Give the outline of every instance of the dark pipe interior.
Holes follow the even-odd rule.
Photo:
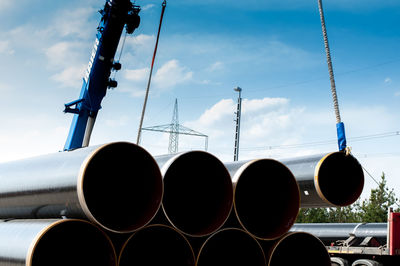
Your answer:
[[[64,266],[85,266],[89,265],[106,266],[116,266],[116,255],[111,243],[107,237],[96,227],[86,222],[74,221],[66,221],[58,224],[54,226],[43,235],[39,241],[33,252],[32,259],[32,266],[52,266],[57,265]]]
[[[187,234],[197,236],[203,236],[212,233],[222,226],[231,211],[233,199],[233,191],[232,182],[229,174],[222,162],[210,154],[205,152],[196,151],[183,154],[176,159],[170,166],[164,175],[164,189],[163,208],[166,215],[173,225],[178,229]]]
[[[265,266],[265,257],[261,247],[256,240],[244,231],[237,229],[224,229],[211,236],[203,245],[198,256],[196,266],[222,266],[220,265],[239,266],[247,265],[256,266]]]
[[[158,166],[152,156],[146,151],[140,147],[129,143],[113,143],[102,148],[89,162],[84,174],[83,189],[86,203],[91,213],[100,224],[106,228],[114,231],[129,232],[142,227],[147,224],[156,213],[161,204],[163,187],[161,173]]]
[[[255,236],[262,239],[275,239],[288,231],[295,221],[299,210],[300,198],[298,185],[293,175],[287,167],[277,161],[269,159],[263,159],[252,162],[242,173],[238,180],[235,188],[234,201],[235,210],[238,218],[242,226],[248,231]]]
[[[322,193],[326,199],[328,201],[332,204],[338,206],[346,206],[352,204],[358,199],[362,192],[364,184],[364,177],[362,168],[358,161],[352,155],[347,155],[343,152],[335,152],[326,157],[319,168],[318,175],[318,185]]]
[[[271,254],[267,261],[269,261],[268,265],[271,266],[294,265],[327,266],[330,266],[331,264],[329,255],[325,247],[321,241],[317,238],[310,234],[301,232],[297,232],[289,234],[282,239],[280,241],[274,248],[273,250],[266,251],[265,250],[266,254]]]
[[[184,236],[179,233],[174,229],[170,227],[159,225],[153,225],[144,228],[135,233],[126,243],[121,253],[119,260],[119,266],[143,265],[150,266],[168,265],[175,266],[193,266],[195,258],[189,243]]]

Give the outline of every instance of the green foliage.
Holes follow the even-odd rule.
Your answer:
[[[387,216],[388,208],[396,203],[397,199],[393,190],[389,190],[386,185],[385,173],[383,173],[381,177],[381,181],[376,189],[372,189],[369,199],[362,202],[359,207],[360,209],[359,216],[363,222],[387,222]]]
[[[299,223],[340,223],[363,222],[386,222],[388,209],[389,207],[394,205],[398,200],[395,195],[394,191],[387,188],[385,175],[383,172],[377,188],[371,190],[370,198],[360,202],[360,200],[353,204],[345,207],[329,208],[320,208],[300,209],[296,222]],[[394,210],[399,212],[399,209]]]

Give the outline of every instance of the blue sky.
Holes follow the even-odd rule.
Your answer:
[[[312,142],[336,140],[335,118],[318,11],[317,1],[283,0],[256,1],[210,0],[170,0],[166,10],[144,126],[167,124],[171,122],[174,99],[178,98],[180,123],[209,136],[209,151],[225,161],[233,160],[234,114],[237,95],[232,89],[237,86],[243,87],[243,104],[240,159],[270,157],[278,158],[334,151],[337,144],[303,145]],[[104,6],[104,0],[72,1],[29,0],[1,0],[0,5],[0,88],[0,162],[62,150],[73,117],[62,112],[64,103],[78,98],[84,70],[88,63],[100,15],[96,12]],[[400,54],[399,1],[362,0],[324,0],[324,7],[341,112],[346,128],[349,146],[365,168],[377,179],[384,170],[391,186],[400,198],[400,136],[391,133],[400,131]],[[127,37],[121,60],[123,69],[115,75],[120,85],[115,89],[108,91],[97,120],[92,137],[92,145],[121,140],[135,141],[161,7],[161,1],[135,1],[142,6],[140,27],[133,35]],[[167,153],[168,135],[144,132],[141,144],[154,155]],[[203,149],[203,138],[180,137],[180,150]],[[388,136],[359,141],[357,137],[374,135],[388,132]],[[366,193],[374,184],[370,177],[366,176]]]

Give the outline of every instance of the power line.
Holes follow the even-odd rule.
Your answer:
[[[269,146],[253,147],[243,148],[241,149],[245,151],[258,150],[262,150],[283,149],[288,149],[305,147],[314,146],[318,146],[331,144],[335,144],[337,142],[336,138],[331,140],[319,141],[303,143],[299,144],[283,145],[273,145]],[[365,141],[373,139],[384,138],[396,136],[400,136],[400,131],[396,131],[392,132],[389,132],[377,134],[368,135],[349,138],[348,139],[349,141],[356,142]]]

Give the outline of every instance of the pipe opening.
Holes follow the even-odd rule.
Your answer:
[[[56,223],[41,236],[33,250],[31,259],[31,263],[27,262],[28,266],[55,266],[53,265],[68,266],[72,265],[81,266],[93,265],[104,266],[116,266],[116,255],[111,243],[104,233],[100,231],[97,227],[92,225],[87,222],[73,220],[65,220],[64,222]]]
[[[330,257],[324,245],[319,239],[312,235],[307,233],[301,232],[296,232],[294,233],[290,233],[281,238],[275,246],[268,253],[266,250],[266,253],[270,254],[268,261],[268,266],[295,265],[307,265],[330,266],[331,264]]]
[[[138,231],[127,240],[120,254],[119,262],[119,266],[141,265],[156,266],[162,265],[185,266],[193,266],[195,259],[193,251],[189,243],[185,237],[176,230],[168,226],[162,225],[152,225]]]
[[[196,151],[191,151],[177,156],[167,169],[164,175],[164,189],[163,208],[166,216],[174,227],[186,234],[194,236],[203,236],[213,233],[223,225],[230,213],[233,201],[233,190],[231,178],[227,170],[221,161],[212,155],[206,152]]]
[[[88,209],[93,219],[106,229],[116,232],[130,232],[138,229],[146,225],[155,215],[160,206],[162,198],[163,188],[161,173],[158,166],[152,156],[142,148],[136,145],[129,143],[119,142],[121,143],[112,143],[101,147],[93,154],[86,167],[83,173],[83,195]]]
[[[315,184],[319,195],[324,199],[330,203],[337,206],[346,206],[352,204],[358,199],[362,192],[364,184],[364,176],[362,168],[358,161],[352,155],[347,155],[343,152],[336,152],[328,155],[321,160],[316,170]]]
[[[270,159],[262,159],[245,164],[243,171],[239,170],[240,175],[236,184],[234,194],[234,205],[237,217],[243,228],[256,237],[262,239],[274,239],[286,233],[294,223],[299,211],[300,200],[299,189],[295,178],[289,169],[278,161]]]
[[[220,266],[222,265],[237,266],[249,265],[254,266],[265,266],[265,257],[262,249],[257,240],[244,231],[239,229],[230,228],[224,229],[216,233],[208,238],[201,248],[197,259],[196,266]]]

